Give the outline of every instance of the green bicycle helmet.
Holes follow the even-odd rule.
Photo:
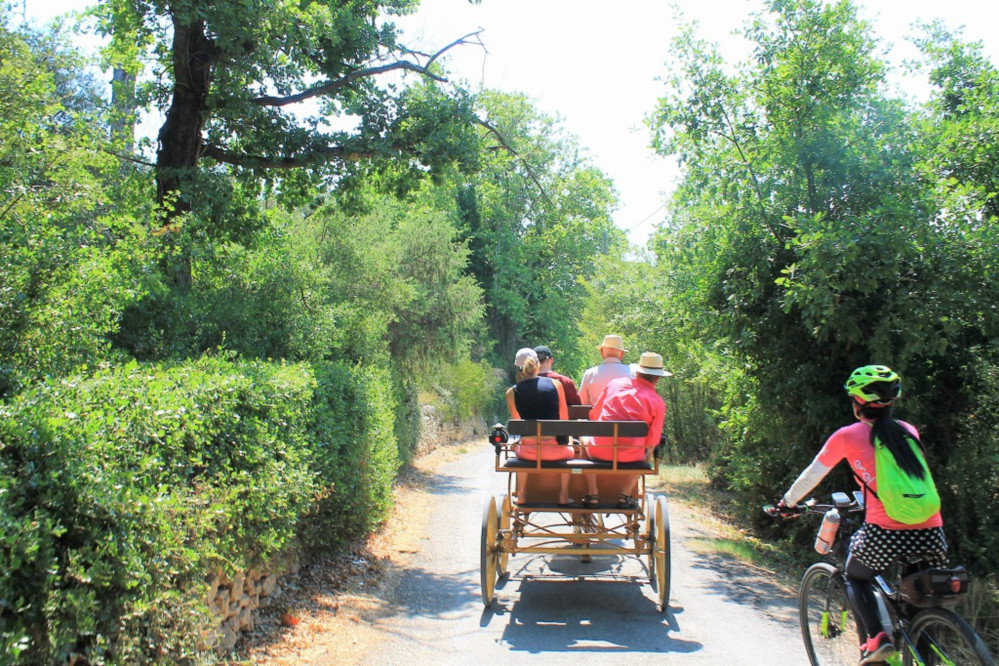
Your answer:
[[[870,404],[875,407],[890,405],[894,399],[901,395],[901,381],[899,375],[886,366],[882,365],[869,365],[855,369],[851,374],[844,387],[849,395],[862,405]]]

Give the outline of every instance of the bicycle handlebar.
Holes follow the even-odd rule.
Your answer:
[[[771,517],[791,518],[812,513],[824,513],[832,508],[845,512],[858,512],[864,509],[861,498],[855,496],[854,500],[848,503],[840,501],[836,503],[819,503],[816,499],[812,498],[799,503],[792,507],[785,506],[781,503],[764,505],[761,509]]]

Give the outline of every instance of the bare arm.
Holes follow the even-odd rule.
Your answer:
[[[506,390],[506,400],[509,411],[512,419],[520,419],[520,415],[516,408],[515,403],[514,396],[513,387]]]
[[[557,391],[559,402],[559,420],[568,420],[568,410],[564,387],[560,381],[555,380],[553,383]]]

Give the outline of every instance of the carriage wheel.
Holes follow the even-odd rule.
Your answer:
[[[497,580],[498,555],[497,540],[499,520],[496,503],[492,497],[487,502],[483,515],[480,550],[480,578],[482,601],[485,606],[489,606],[494,601],[495,584]]]
[[[510,499],[508,495],[498,495],[495,500],[498,508],[498,526],[499,530],[508,532],[511,528],[511,519],[512,507]],[[508,572],[508,562],[510,553],[503,549],[499,549],[497,557],[497,573],[500,578]]]
[[[655,585],[658,593],[660,608],[663,613],[668,609],[671,579],[670,574],[670,540],[669,519],[665,497],[657,497],[655,504],[655,518],[654,522],[655,536],[653,544],[653,558],[655,562]]]
[[[646,542],[648,549],[648,571],[650,584],[655,590],[656,584],[656,554],[655,541],[656,537],[655,530],[655,504],[650,494],[646,509],[647,514],[646,519]]]

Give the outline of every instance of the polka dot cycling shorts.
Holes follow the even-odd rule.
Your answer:
[[[891,530],[866,522],[851,538],[850,549],[851,554],[874,571],[885,571],[895,559],[911,554],[921,553],[926,555],[930,566],[945,566],[947,562],[947,552],[948,548],[943,527],[916,529]]]

